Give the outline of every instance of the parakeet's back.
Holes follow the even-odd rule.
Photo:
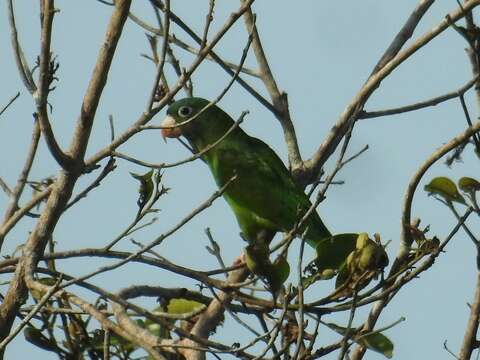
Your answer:
[[[291,230],[297,221],[299,221],[310,207],[311,203],[301,188],[297,186],[286,167],[271,148],[260,140],[249,136],[241,130],[220,144],[207,155],[207,162],[218,185],[223,186],[232,176],[236,175],[236,180],[226,189],[225,198],[235,213],[240,226],[247,237],[252,236],[258,231],[262,229],[285,232]],[[305,224],[308,228],[306,239],[311,245],[330,235],[315,210]]]
[[[209,167],[218,186],[222,186],[234,176],[235,180],[227,187],[224,196],[234,212],[244,235],[252,242],[261,230],[285,232],[291,230],[311,206],[311,202],[300,187],[296,185],[289,171],[271,148],[260,140],[248,135],[240,128],[236,128],[215,146],[207,151],[202,157]],[[162,131],[163,137],[172,137],[185,136],[195,151],[200,152],[223,137],[234,124],[233,119],[218,107],[209,105],[207,100],[199,98],[187,98],[176,102],[168,109],[166,118],[163,124],[167,128]],[[318,242],[331,235],[317,214],[315,210],[300,230],[307,229],[306,242],[315,247]]]

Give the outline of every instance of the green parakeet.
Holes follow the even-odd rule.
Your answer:
[[[226,189],[224,197],[234,212],[244,237],[252,244],[256,242],[263,232],[270,234],[289,231],[311,206],[311,202],[300,187],[296,184],[287,168],[273,150],[262,141],[245,133],[241,128],[237,127],[222,141],[203,155],[203,159],[209,167],[219,188],[236,175],[236,179]],[[163,137],[175,138],[183,135],[196,152],[200,152],[223,136],[234,124],[234,120],[217,106],[213,105],[204,110],[198,117],[184,125],[161,130]],[[209,104],[207,100],[200,98],[186,98],[175,102],[170,106],[162,126],[171,127],[187,121]],[[321,240],[332,236],[318,215],[314,210],[302,229],[308,229],[304,238],[314,249]]]

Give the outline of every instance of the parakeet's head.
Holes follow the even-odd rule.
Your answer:
[[[210,102],[202,98],[191,97],[176,101],[168,108],[166,118],[162,121],[161,126],[169,127],[162,129],[162,136],[165,138],[175,138],[184,135],[190,143],[195,144],[197,148],[201,148],[207,144],[215,141],[226,133],[234,123],[232,118],[217,106],[213,105],[207,107]],[[176,127],[174,125],[181,125]]]

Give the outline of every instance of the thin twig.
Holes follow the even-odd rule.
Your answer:
[[[40,126],[38,121],[35,121],[30,145],[25,162],[16,184],[10,195],[9,203],[4,216],[4,223],[8,220],[18,208],[18,202],[22,194],[32,166],[34,158],[36,154],[40,137]]]
[[[247,29],[252,29],[253,39],[252,45],[257,63],[258,63],[261,79],[272,101],[275,110],[274,114],[281,124],[284,134],[284,138],[287,146],[288,158],[290,166],[294,174],[298,168],[302,166],[302,160],[295,131],[289,109],[287,94],[280,91],[269,65],[268,61],[259,36],[255,22],[255,17],[250,6],[244,15],[244,19]],[[246,0],[241,0],[243,4]]]
[[[62,168],[66,169],[72,167],[72,159],[62,150],[57,141],[50,123],[48,115],[47,107],[51,81],[53,76],[51,66],[51,42],[53,19],[55,12],[53,0],[43,0],[41,3],[42,14],[41,19],[42,20],[41,27],[39,71],[38,84],[38,88],[34,95],[37,111],[35,116],[39,121],[42,134],[53,157]]]
[[[5,338],[0,342],[0,351],[2,351],[10,341],[14,339],[18,334],[30,321],[41,309],[53,295],[57,291],[62,280],[62,277],[59,277],[54,285],[49,288],[48,291],[44,294],[40,300],[33,308],[22,320],[18,326]]]
[[[18,93],[12,97],[9,101],[0,111],[0,116],[4,113],[15,100],[19,98],[20,94],[20,92],[16,92]]]
[[[476,84],[479,78],[478,76],[477,76],[470,80],[464,85],[458,89],[449,93],[432,98],[431,99],[419,102],[409,105],[390,109],[374,111],[368,111],[362,112],[358,115],[358,119],[366,119],[380,117],[390,115],[399,114],[407,112],[414,111],[428,107],[435,106],[439,104],[449,100],[454,99],[464,94]]]
[[[5,193],[10,197],[12,193],[12,191],[6,182],[1,178],[0,179],[0,186]]]
[[[162,169],[174,167],[188,163],[200,158],[208,152],[219,144],[233,132],[243,121],[248,112],[244,111],[231,127],[230,127],[226,133],[213,143],[207,146],[201,151],[185,159],[176,162],[170,163],[165,163],[157,164],[149,163],[139,160],[118,152],[114,151],[112,155],[142,166],[155,169]]]
[[[107,328],[108,329],[104,329],[104,334],[103,349],[103,353],[104,355],[103,360],[110,360],[110,354],[111,334],[109,329]]]
[[[83,102],[80,118],[75,129],[75,133],[69,152],[75,160],[75,171],[61,171],[50,189],[52,193],[35,227],[31,232],[24,246],[21,260],[17,266],[13,277],[10,281],[8,289],[0,306],[0,337],[5,337],[9,332],[18,311],[25,300],[28,289],[27,283],[32,286],[38,284],[33,279],[33,273],[55,228],[64,208],[72,194],[74,186],[83,168],[83,159],[90,135],[93,119],[103,88],[105,84],[113,57],[126,20],[131,2],[130,0],[116,0],[114,9],[107,28],[104,42],[100,49],[100,54],[97,60],[97,65],[90,81],[87,92]],[[48,0],[43,0],[47,2],[43,16],[52,17],[55,10]],[[43,25],[42,30],[42,37],[46,42],[49,37],[48,30]],[[47,47],[45,44],[41,44],[42,53]],[[49,58],[46,54],[43,59]],[[114,328],[116,332],[121,330]]]
[[[477,251],[480,250],[480,242],[478,239],[471,231],[465,223],[463,223],[462,226],[463,229],[473,243],[476,247]],[[458,222],[461,218],[461,217],[455,208],[452,202],[448,201],[446,205],[452,212],[457,220]]]
[[[115,170],[116,166],[114,157],[111,157],[96,179],[89,185],[83,190],[79,193],[65,206],[65,210],[69,209],[79,201],[87,196],[90,192],[92,190],[98,187],[101,183],[109,174]]]
[[[459,359],[455,353],[449,349],[447,344],[447,340],[446,339],[443,343],[443,348],[451,355],[452,355],[453,358],[459,360]]]
[[[399,67],[398,66],[411,57],[413,54],[426,45],[449,27],[449,23],[445,18],[437,25],[421,36],[410,46],[396,55],[378,71],[368,79],[342,113],[330,132],[311,158],[304,162],[304,172],[303,176],[306,182],[313,181],[320,168],[321,168],[338,146],[341,140],[349,130],[351,126],[356,120],[359,114],[363,109],[365,103],[379,86],[383,80]],[[465,16],[465,11],[468,11],[480,4],[480,0],[470,0],[464,4],[463,9],[459,8],[450,13],[450,17],[454,22]]]
[[[466,120],[469,127],[473,126],[472,125],[472,123],[467,106],[466,107],[464,96],[463,94],[459,94],[459,97],[463,111],[465,115]],[[472,137],[476,148],[477,149],[477,153],[480,153],[480,142],[478,134],[474,133]]]
[[[302,278],[303,270],[303,260],[305,244],[305,237],[307,230],[305,230],[301,238],[299,257],[297,267],[298,276],[297,289],[297,299],[299,307],[298,310],[298,317],[299,329],[296,341],[296,348],[293,357],[294,360],[302,358],[301,350],[303,347],[304,333],[305,331],[304,326],[305,322],[304,313],[304,297],[303,276]]]
[[[170,0],[165,0],[164,19],[164,34],[165,34],[159,63],[157,66],[157,70],[154,82],[149,99],[147,103],[147,107],[146,110],[147,112],[151,111],[158,89],[159,82],[163,74],[165,62],[167,54],[169,33],[170,29]]]
[[[252,87],[239,76],[236,81],[248,92],[263,105],[274,114],[276,111],[275,107]],[[171,20],[174,22],[183,30],[200,46],[203,40],[186,24],[179,17],[172,13],[171,16]],[[234,72],[214,51],[209,50],[208,53],[218,64],[223,69],[232,77]],[[241,16],[245,13],[254,1],[255,0],[247,0],[243,1],[241,7],[242,11]],[[162,9],[163,7],[162,3],[157,0],[151,0],[158,6]],[[210,44],[210,46],[215,39],[213,38]],[[199,56],[202,52],[202,50],[199,50]],[[205,49],[209,48],[208,44]]]
[[[16,64],[18,70],[21,78],[26,88],[31,94],[35,93],[37,89],[34,81],[32,77],[32,74],[24,55],[23,51],[19,42],[14,13],[13,6],[13,0],[8,0],[8,16],[10,28],[11,36],[10,36]]]
[[[3,223],[0,228],[0,248],[2,245],[5,237],[8,233],[16,224],[20,219],[24,216],[33,208],[48,197],[53,189],[53,186],[50,186],[43,191],[36,194],[23,206],[16,211],[10,216],[8,220]]]
[[[223,195],[225,191],[236,178],[236,176],[234,176],[222,186],[219,190],[215,192],[205,201],[185,216],[182,220],[169,230],[163,234],[159,236],[153,241],[142,249],[130,255],[122,260],[110,265],[102,267],[94,271],[78,277],[74,281],[69,281],[63,284],[62,288],[69,286],[81,280],[82,281],[102,273],[116,269],[128,263],[133,259],[160,244],[167,238],[174,233],[202,211],[211,206],[216,199]]]
[[[209,6],[208,13],[206,16],[206,22],[205,22],[203,34],[202,39],[200,46],[200,48],[204,48],[206,46],[208,39],[208,31],[209,33],[210,26],[214,18],[213,19],[213,15],[215,4],[215,0],[209,0]],[[164,33],[168,34],[167,32]]]
[[[160,36],[164,36],[164,32],[163,29],[158,29],[154,27],[149,25],[145,22],[136,16],[131,12],[128,17],[135,23],[144,29],[155,35]],[[187,44],[179,39],[175,36],[170,35],[167,42],[171,43],[188,52],[195,55],[199,55],[200,50],[197,49]],[[222,59],[217,55],[213,56],[209,54],[206,57],[207,60],[217,62],[217,59],[220,59],[221,63],[225,65],[234,71],[238,70],[239,66],[233,63]],[[239,71],[241,72],[257,78],[261,77],[260,76],[257,70],[252,69],[244,67]]]
[[[357,292],[358,291],[354,290],[353,295],[352,301],[349,318],[348,322],[343,339],[342,340],[342,346],[340,350],[340,352],[338,356],[338,360],[343,360],[347,354],[347,351],[349,347],[349,343],[348,342],[350,339],[352,334],[351,333],[356,308]]]
[[[410,181],[405,196],[403,205],[401,225],[402,229],[401,241],[395,262],[392,267],[391,271],[395,272],[400,264],[401,264],[408,254],[413,240],[410,230],[411,216],[411,209],[415,192],[422,177],[431,166],[446,154],[453,149],[464,142],[480,130],[480,122],[477,122],[466,130],[455,137],[447,143],[435,151],[421,166],[416,172]]]
[[[387,63],[395,56],[396,56],[403,46],[412,36],[414,32],[420,21],[426,13],[435,0],[420,0],[418,4],[409,17],[401,29],[397,34],[390,45],[375,66],[373,72],[372,70],[372,75],[376,73]]]
[[[210,228],[206,227],[204,231],[211,244],[211,247],[207,247],[208,252],[213,255],[214,255],[218,262],[219,262],[220,266],[224,271],[226,268],[225,262],[224,262],[220,252],[220,247],[216,241],[214,239],[211,233],[211,232]],[[225,276],[228,277],[227,272],[225,272]]]
[[[204,59],[223,37],[226,33],[241,16],[245,12],[247,8],[254,0],[249,0],[247,3],[231,14],[228,20],[200,53],[183,75],[164,97],[148,114],[144,113],[122,134],[117,137],[115,141],[99,151],[91,157],[85,161],[86,167],[92,166],[102,159],[111,155],[114,150],[140,131],[141,131],[141,127],[151,120],[166,104],[169,104],[174,95],[183,88],[183,86]],[[173,13],[171,14],[171,19],[174,20]],[[232,76],[235,74],[229,69]]]

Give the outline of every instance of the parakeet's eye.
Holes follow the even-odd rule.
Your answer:
[[[193,112],[193,111],[192,107],[188,106],[181,106],[178,111],[178,115],[184,118],[189,117]]]

